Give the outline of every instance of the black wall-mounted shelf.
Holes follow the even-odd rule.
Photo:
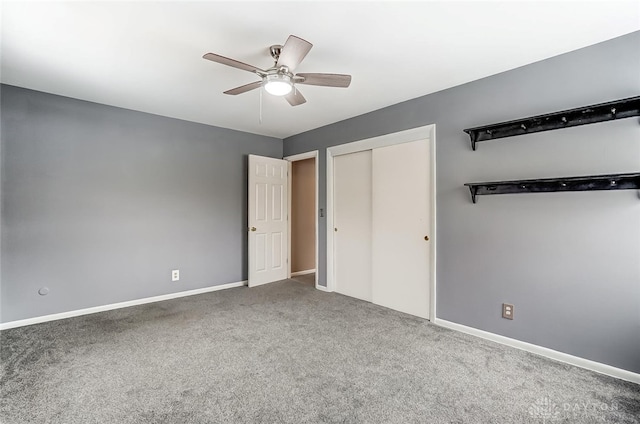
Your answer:
[[[640,189],[640,173],[632,173],[628,174],[620,174],[574,177],[510,181],[475,183],[468,183],[464,185],[469,187],[473,203],[476,203],[476,196],[483,195],[522,193],[573,191],[610,190],[633,189]]]
[[[500,123],[467,129],[463,130],[470,135],[472,149],[476,151],[476,143],[478,142],[513,136],[571,127],[618,119],[640,116],[640,96],[630,98],[547,114]]]

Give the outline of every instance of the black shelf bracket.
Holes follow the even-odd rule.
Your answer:
[[[618,119],[640,116],[640,96],[573,109],[500,123],[467,129],[463,130],[470,136],[472,150],[476,151],[476,143],[489,140],[558,129],[572,127]]]
[[[564,191],[580,191],[633,189],[640,190],[640,173],[630,173],[628,174],[620,174],[589,176],[543,179],[508,181],[473,183],[468,183],[464,184],[469,188],[473,203],[476,203],[476,197],[479,195],[487,195],[521,193],[555,192]]]

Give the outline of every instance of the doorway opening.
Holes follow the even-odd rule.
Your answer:
[[[289,277],[303,284],[313,284],[317,289],[318,281],[318,219],[319,215],[318,204],[318,150],[283,158],[289,162],[289,246]]]

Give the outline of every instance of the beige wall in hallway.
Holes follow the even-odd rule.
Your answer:
[[[316,211],[315,198],[315,159],[312,158],[303,160],[292,162],[292,203],[291,208],[292,212],[291,233],[291,272],[297,272],[311,269],[315,269],[315,215]]]

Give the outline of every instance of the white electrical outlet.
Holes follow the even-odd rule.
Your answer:
[[[510,304],[503,303],[502,313],[502,317],[506,319],[513,320],[514,310],[514,305]]]
[[[179,270],[172,270],[171,273],[171,279],[173,282],[178,281],[179,281],[180,277],[179,274]]]

